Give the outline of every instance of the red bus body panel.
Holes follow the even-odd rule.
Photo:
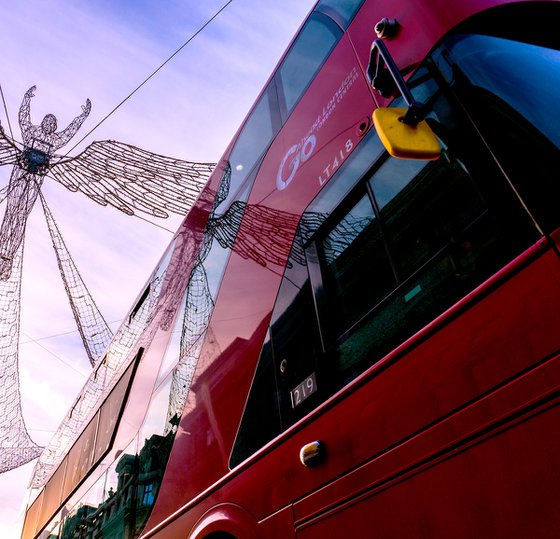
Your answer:
[[[551,537],[551,531],[560,529],[556,486],[560,477],[560,437],[552,427],[557,419],[560,382],[560,357],[554,354],[560,347],[558,304],[560,300],[560,266],[556,253],[539,245],[524,258],[513,263],[507,281],[500,285],[500,276],[495,277],[412,339],[322,407],[309,418],[237,469],[202,496],[187,504],[157,537],[174,537],[177,529],[190,529],[202,512],[227,499],[247,509],[257,521],[275,520],[270,509],[286,507],[294,500],[293,515],[298,537],[333,537],[374,527],[389,536],[411,533],[428,537],[447,537],[452,532],[459,537],[486,536],[490,530],[507,530],[510,537]],[[299,449],[316,438],[325,442],[329,454],[323,466],[310,469],[299,463]],[[523,327],[528,331],[511,334],[511,327]],[[538,511],[533,507],[538,493]],[[469,522],[457,522],[468,516]]]

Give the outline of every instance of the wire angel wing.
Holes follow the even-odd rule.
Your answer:
[[[110,205],[129,215],[139,211],[156,217],[167,218],[169,213],[186,214],[193,204],[214,168],[214,163],[191,162],[157,154],[121,142],[108,140],[94,142],[83,152],[77,156],[69,159],[62,158],[57,162],[51,161],[49,175],[71,191],[75,192],[79,191],[101,205]]]
[[[14,165],[18,163],[18,156],[21,152],[21,151],[16,144],[10,137],[6,135],[2,126],[0,124],[0,165]]]

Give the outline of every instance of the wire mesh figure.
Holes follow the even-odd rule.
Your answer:
[[[138,211],[165,219],[170,213],[187,214],[216,164],[185,161],[157,154],[123,143],[109,140],[92,142],[81,154],[74,157],[60,156],[55,153],[72,139],[90,113],[91,103],[88,99],[79,114],[64,131],[57,132],[57,121],[55,115],[47,114],[38,126],[31,122],[30,103],[36,89],[34,85],[25,94],[18,114],[23,144],[16,142],[0,128],[0,165],[13,165],[9,184],[0,191],[0,203],[6,198],[6,208],[0,231],[0,291],[19,284],[22,252],[27,219],[38,197],[42,199],[44,211],[66,292],[88,356],[100,377],[90,384],[75,406],[73,415],[58,432],[53,447],[63,446],[66,439],[71,441],[94,404],[108,388],[107,384],[122,367],[130,347],[139,336],[153,313],[147,303],[132,325],[128,324],[118,332],[109,351],[98,366],[111,334],[80,276],[41,193],[44,178],[48,176],[74,192],[80,191],[98,204],[112,206],[129,215],[133,215]],[[29,440],[21,412],[17,371],[20,297],[5,293],[6,301],[2,305],[0,321],[0,393],[15,397],[11,411],[0,424],[0,473],[20,465],[37,456],[38,447]],[[54,451],[50,444],[46,451],[46,464],[39,469],[42,477],[55,461],[49,455]],[[0,412],[6,412],[6,401],[0,400]]]
[[[216,163],[202,163],[183,160],[156,154],[128,144],[109,140],[92,142],[81,154],[74,157],[56,155],[56,151],[69,142],[79,129],[91,110],[91,102],[87,100],[80,115],[75,118],[66,129],[57,132],[57,121],[55,115],[47,114],[39,125],[32,125],[30,115],[30,102],[36,89],[34,85],[25,94],[19,113],[19,121],[23,139],[22,148],[0,128],[0,165],[13,165],[12,174],[6,191],[7,205],[0,233],[0,280],[9,279],[13,256],[23,237],[27,220],[46,176],[51,177],[71,191],[80,192],[99,204],[112,206],[129,215],[133,215],[138,211],[160,218],[168,218],[169,212],[185,215],[196,199]]]
[[[21,275],[24,244],[22,241],[14,256],[13,270],[10,279],[0,282],[0,410],[0,473],[13,469],[35,458],[41,453],[42,449],[32,441],[27,431],[21,408],[18,369],[18,350],[20,315]]]
[[[8,186],[6,208],[0,231],[0,280],[7,280],[11,274],[13,258],[23,238],[28,217],[33,207],[49,168],[50,160],[53,156],[55,151],[65,146],[76,133],[91,111],[91,101],[87,99],[86,104],[82,106],[82,113],[73,120],[68,127],[57,133],[57,118],[52,114],[47,114],[39,125],[32,125],[30,111],[31,98],[35,95],[36,86],[32,86],[25,94],[19,112],[19,123],[23,139],[24,149],[19,153],[17,163],[13,168]]]

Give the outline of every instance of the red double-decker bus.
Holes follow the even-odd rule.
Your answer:
[[[498,537],[548,538],[560,535],[560,351],[559,169],[560,3],[551,1],[458,0],[320,0],[306,19],[161,261],[124,325],[141,322],[121,377],[27,510],[23,538],[106,538],[409,537],[449,538]],[[424,154],[415,147],[421,125],[437,147]],[[395,112],[395,120],[372,122],[372,112]]]

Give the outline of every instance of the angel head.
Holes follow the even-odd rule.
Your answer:
[[[57,121],[56,117],[52,114],[46,114],[41,123],[41,128],[44,134],[50,134],[55,132],[57,128]]]

